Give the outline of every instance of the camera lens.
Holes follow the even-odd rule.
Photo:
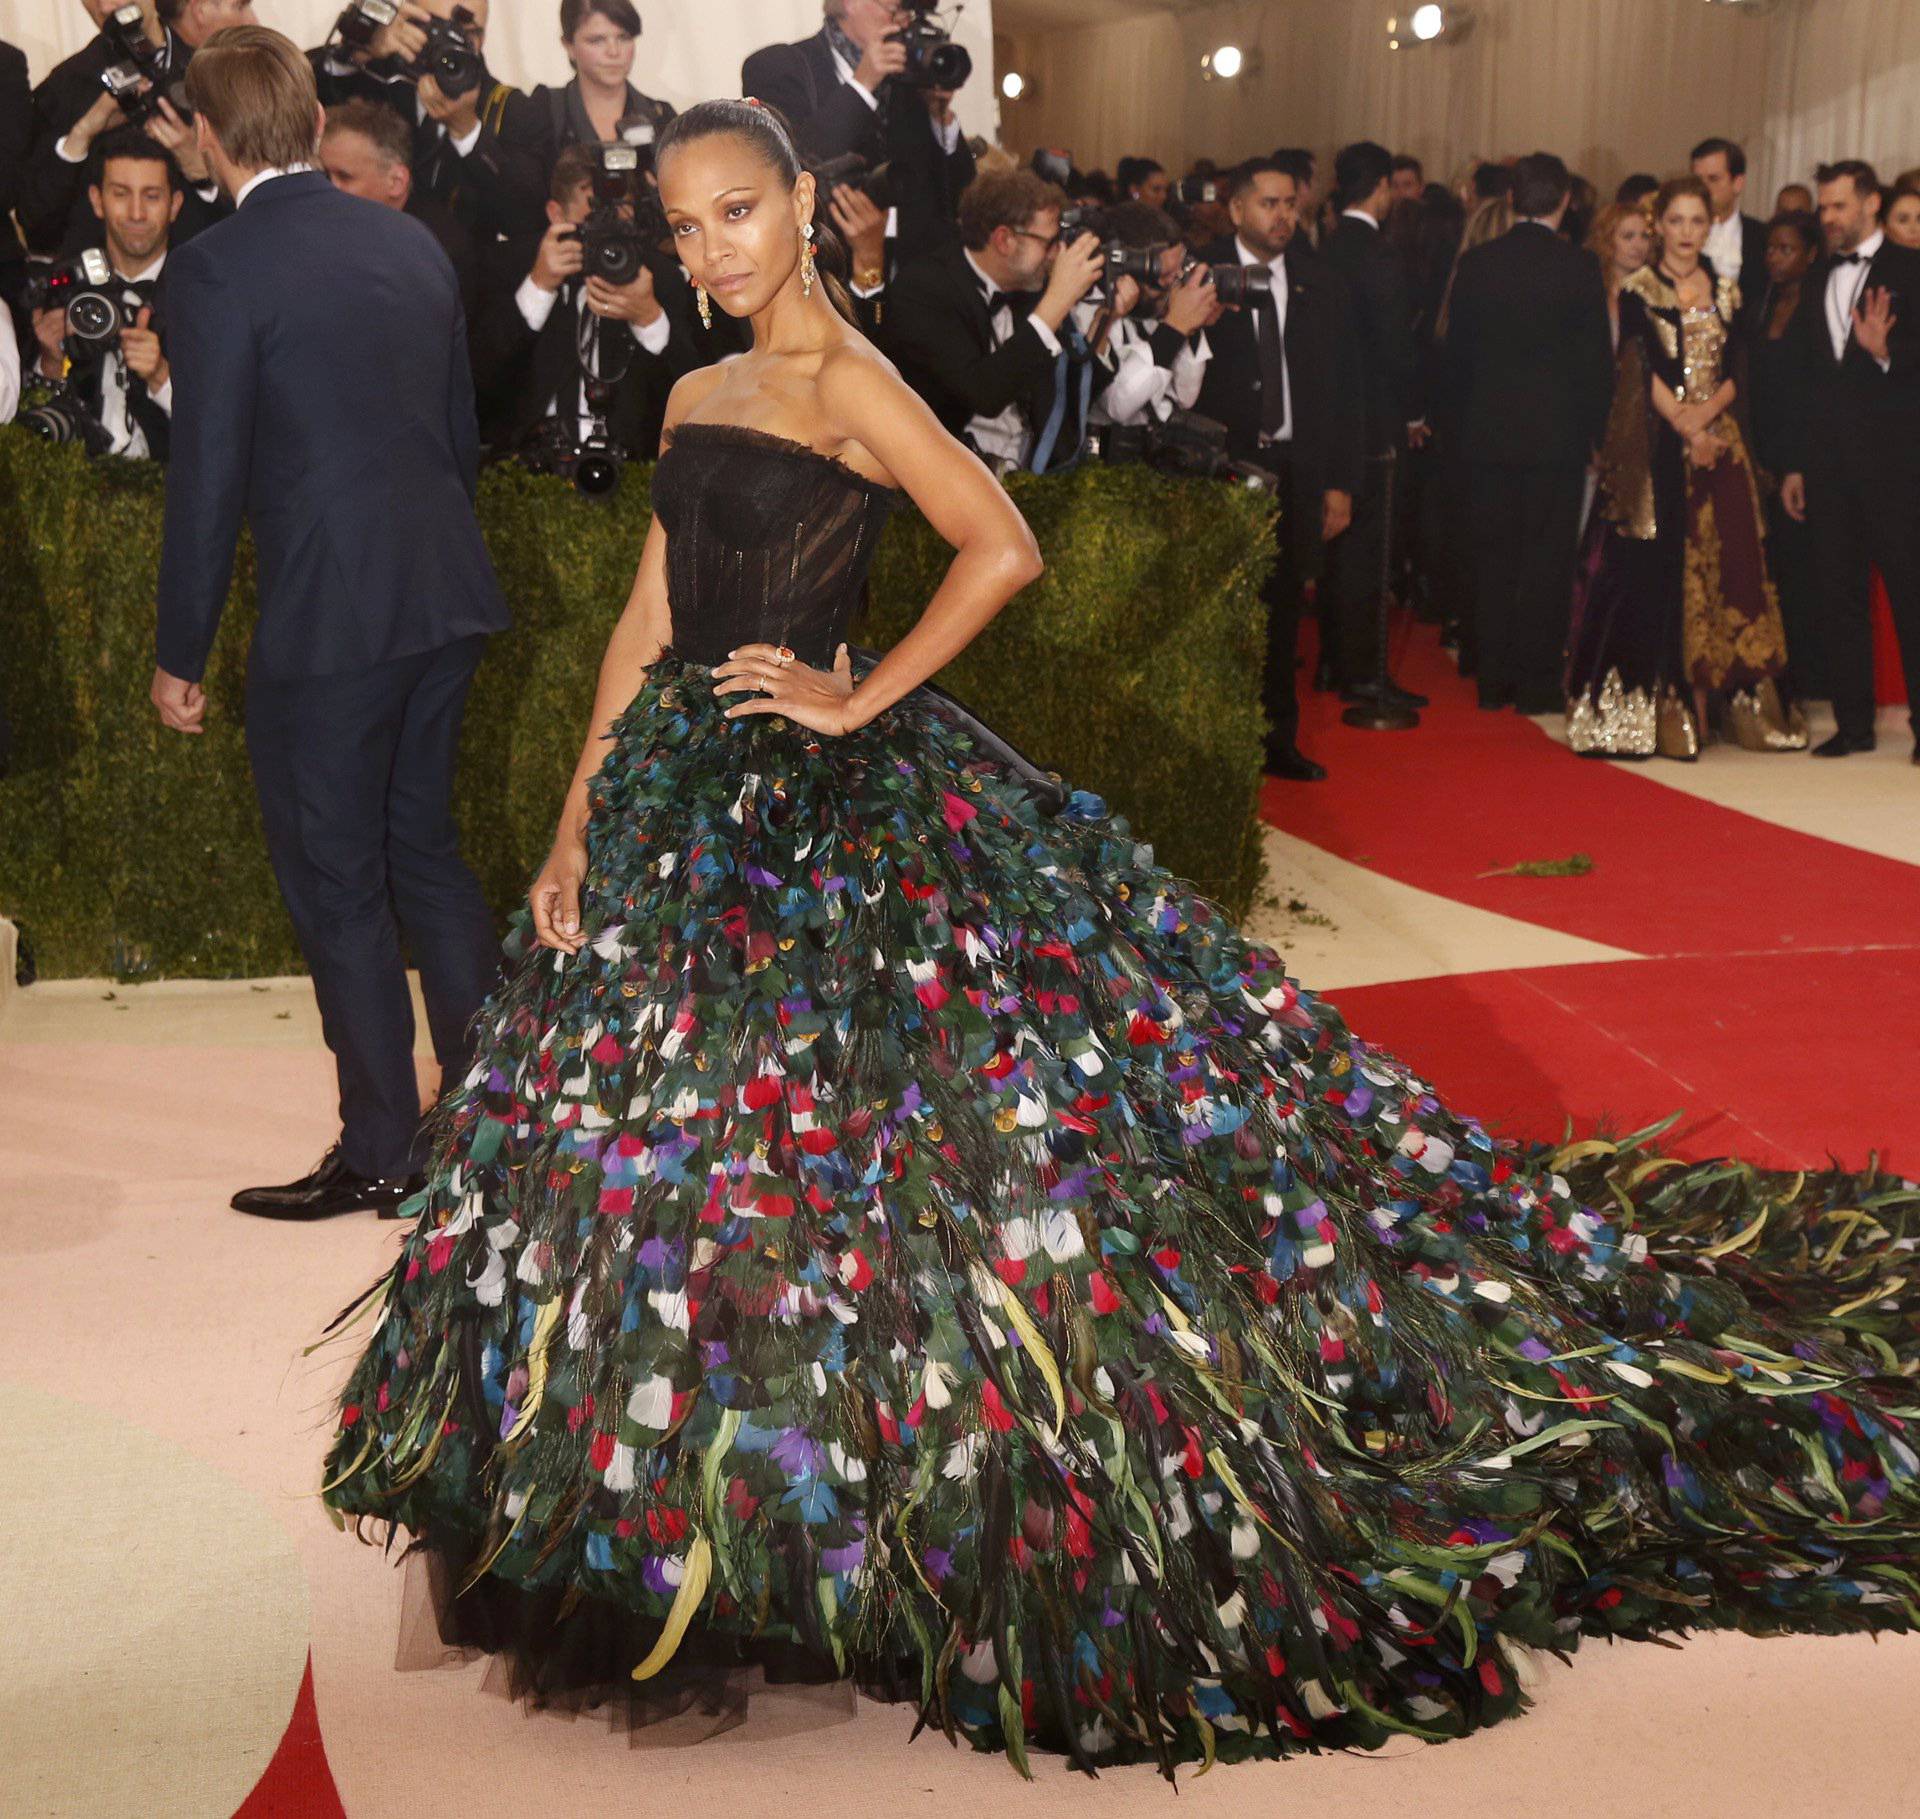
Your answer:
[[[641,263],[641,249],[636,239],[628,237],[595,238],[590,247],[596,274],[612,285],[623,286],[630,284],[638,277]]]
[[[590,445],[582,448],[575,467],[574,480],[577,491],[589,497],[604,497],[617,489],[621,475],[621,459],[616,450],[603,446]]]
[[[926,66],[930,86],[945,89],[958,89],[965,84],[972,70],[971,55],[965,48],[949,40],[932,48],[927,58]]]
[[[67,332],[74,339],[92,345],[106,344],[115,335],[120,325],[120,311],[112,300],[95,292],[81,292],[68,304],[66,319]]]

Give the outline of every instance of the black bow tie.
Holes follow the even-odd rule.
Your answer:
[[[1857,264],[1864,262],[1864,256],[1857,251],[1835,255],[1833,261],[1835,267]]]

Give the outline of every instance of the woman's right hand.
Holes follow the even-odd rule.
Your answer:
[[[583,836],[558,835],[546,862],[529,891],[529,903],[539,944],[570,954],[577,953],[585,941],[581,929],[581,893],[587,870],[587,852]]]
[[[1716,464],[1723,451],[1721,441],[1704,430],[1692,435],[1688,443],[1688,455],[1694,467],[1709,470]]]

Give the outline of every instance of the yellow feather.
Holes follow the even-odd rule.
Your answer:
[[[1732,1238],[1706,1249],[1701,1255],[1708,1258],[1715,1258],[1731,1254],[1745,1248],[1761,1231],[1765,1225],[1772,1209],[1770,1203],[1762,1206],[1760,1213],[1750,1224]]]
[[[541,1405],[547,1373],[547,1352],[561,1315],[563,1304],[561,1296],[557,1291],[552,1299],[541,1306],[537,1315],[528,1355],[529,1382],[520,1411],[512,1428],[502,1439],[502,1444],[513,1441],[532,1424]]]
[[[696,1533],[688,1549],[681,1583],[661,1634],[647,1657],[632,1670],[632,1678],[637,1681],[650,1678],[664,1668],[674,1655],[695,1612],[705,1595],[711,1568],[711,1547],[704,1534]]]

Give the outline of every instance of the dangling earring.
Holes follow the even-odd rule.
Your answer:
[[[803,296],[810,298],[815,280],[815,249],[813,244],[814,226],[809,222],[803,226],[803,239],[800,261],[801,267]]]
[[[710,330],[712,323],[709,294],[704,286],[696,283],[694,291],[697,310],[704,328]]]

